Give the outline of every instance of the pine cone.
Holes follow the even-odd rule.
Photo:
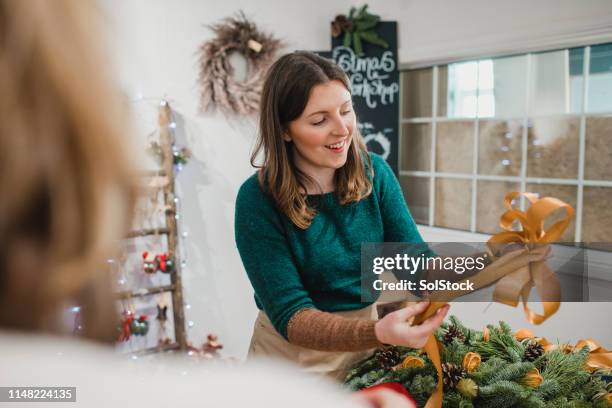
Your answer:
[[[378,350],[376,356],[379,363],[383,368],[388,370],[401,362],[401,357],[400,352],[398,348],[394,346],[390,346],[383,349]]]
[[[526,347],[524,353],[524,360],[527,361],[533,362],[534,361],[541,356],[544,352],[544,348],[540,343],[536,342],[530,342]]]
[[[459,328],[458,328],[454,325],[449,325],[447,331],[444,335],[443,338],[443,342],[447,345],[451,343],[453,339],[457,339],[462,342],[465,341],[465,336]]]
[[[459,366],[455,364],[451,363],[442,363],[443,380],[444,386],[449,389],[454,389],[457,385],[460,380],[465,376],[465,371]]]

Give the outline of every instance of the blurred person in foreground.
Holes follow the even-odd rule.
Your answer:
[[[61,0],[0,0],[0,176],[0,362],[0,386],[77,386],[77,406],[104,407],[137,403],[149,406],[293,406],[344,407],[353,406],[412,407],[405,399],[389,391],[360,396],[350,395],[331,384],[270,363],[232,368],[187,365],[179,360],[165,359],[163,365],[142,361],[134,363],[114,353],[112,347],[116,334],[117,313],[109,275],[105,270],[105,259],[113,253],[130,223],[136,185],[123,139],[128,137],[124,104],[108,73],[108,62],[99,49],[96,8],[88,2]],[[70,304],[81,304],[83,317],[83,340],[70,339],[63,331],[60,317]]]

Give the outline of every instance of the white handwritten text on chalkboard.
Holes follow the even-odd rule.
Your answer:
[[[368,107],[373,108],[377,106],[379,100],[382,105],[393,104],[395,95],[399,93],[399,85],[396,81],[389,83],[384,83],[384,80],[389,78],[389,74],[396,69],[392,51],[385,51],[381,57],[359,57],[349,48],[341,46],[333,49],[333,60],[349,75],[353,94],[364,98]]]

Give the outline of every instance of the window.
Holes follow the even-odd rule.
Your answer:
[[[499,231],[499,217],[504,212],[503,199],[506,192],[517,190],[558,197],[576,208],[576,216],[561,241],[612,242],[612,163],[612,43],[584,47],[454,63],[401,72],[402,113],[400,143],[400,181],[408,204],[418,224],[491,234]],[[526,204],[521,200],[520,206],[524,209]]]

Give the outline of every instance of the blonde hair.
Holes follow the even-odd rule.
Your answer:
[[[108,63],[99,49],[97,10],[88,2],[80,0],[32,0],[22,1],[0,0],[0,160],[0,327],[35,330],[56,331],[55,318],[69,300],[82,305],[85,337],[111,342],[116,337],[115,304],[111,291],[110,278],[104,262],[118,244],[130,221],[135,185],[122,140],[127,134],[124,102],[108,74]]]
[[[348,78],[342,69],[330,60],[309,52],[294,52],[283,56],[272,65],[268,72],[263,88],[260,104],[260,115],[259,134],[256,146],[251,158],[251,165],[261,168],[258,174],[260,184],[265,191],[269,192],[279,209],[299,228],[308,229],[317,211],[306,202],[306,198],[302,191],[306,191],[306,183],[313,183],[312,179],[297,168],[290,150],[291,144],[284,141],[282,135],[287,129],[289,123],[301,115],[306,106],[310,92],[314,86],[334,80],[338,80],[350,91]],[[335,193],[341,205],[358,201],[368,196],[373,189],[365,169],[365,164],[372,168],[365,144],[359,131],[355,129],[345,165],[335,171]],[[263,150],[263,165],[256,165],[254,161]]]

